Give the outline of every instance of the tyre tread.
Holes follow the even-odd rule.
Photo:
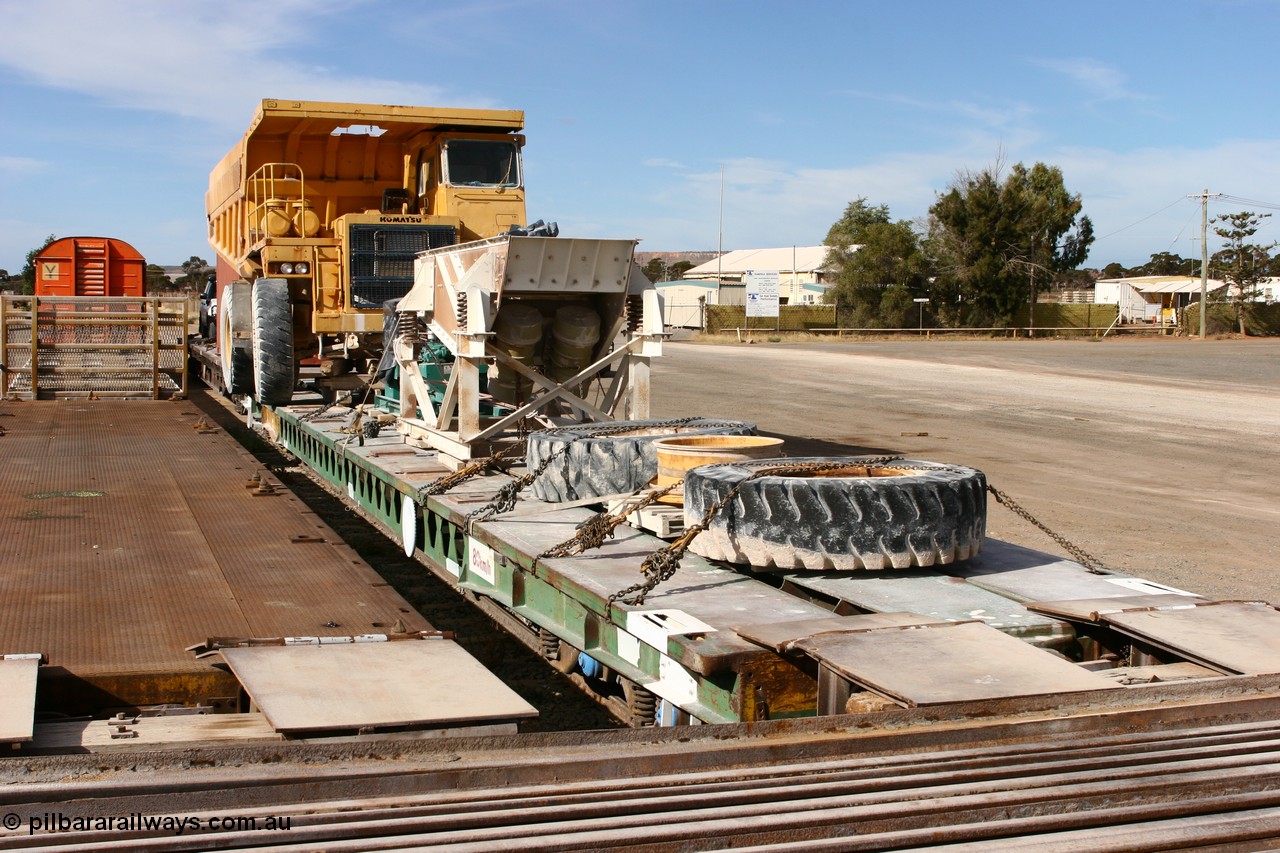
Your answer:
[[[858,465],[858,458],[814,457],[782,460],[758,460],[701,467],[690,472],[685,485],[685,527],[700,523],[708,507],[741,483],[737,496],[713,519],[707,531],[693,540],[690,550],[705,557],[762,568],[836,570],[874,570],[944,565],[974,556],[981,550],[986,518],[986,476],[976,469],[903,459],[901,465],[926,471],[898,477],[834,477],[766,476],[742,484],[754,471],[765,467],[812,462]]]

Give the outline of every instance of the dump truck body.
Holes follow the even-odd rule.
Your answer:
[[[263,100],[246,134],[212,171],[206,201],[211,245],[240,281],[278,280],[277,292],[287,291],[292,324],[289,345],[297,360],[312,355],[368,356],[376,350],[382,326],[382,303],[405,295],[413,285],[413,259],[420,251],[500,234],[525,222],[523,178],[520,166],[522,111],[447,109],[273,100]],[[252,322],[230,320],[231,340],[220,341],[220,348],[252,351]],[[265,299],[248,290],[242,298],[241,311]],[[219,279],[220,291],[230,282]]]

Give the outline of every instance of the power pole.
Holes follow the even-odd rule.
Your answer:
[[[1200,197],[1202,209],[1202,255],[1200,297],[1200,318],[1199,335],[1201,341],[1205,339],[1207,324],[1207,266],[1208,262],[1207,239],[1207,202],[1210,197],[1219,198],[1220,193],[1211,194],[1206,188],[1199,194],[1187,195],[1188,198]]]

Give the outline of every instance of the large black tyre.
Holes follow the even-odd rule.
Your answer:
[[[252,309],[250,287],[246,282],[238,281],[225,285],[217,318],[218,328],[217,336],[224,390],[231,395],[245,395],[253,393],[252,358],[249,341],[237,336],[237,332],[244,333],[250,330],[250,317]]]
[[[585,424],[532,433],[527,440],[526,463],[530,471],[535,470],[544,460],[560,454],[531,485],[532,494],[538,499],[555,503],[633,492],[649,483],[657,475],[657,457],[653,441],[677,435],[755,435],[756,426],[749,422],[697,418],[679,422],[660,420],[638,420]]]
[[[814,457],[721,463],[692,469],[684,482],[686,527],[701,522],[708,508],[741,484],[741,488],[693,541],[689,549],[704,557],[768,569],[855,570],[944,565],[979,554],[985,534],[986,508],[986,475],[975,469],[921,461],[899,460],[869,467],[866,457]],[[832,471],[770,475],[742,482],[761,469],[810,463],[832,463],[845,466]]]
[[[256,399],[259,404],[268,406],[287,405],[291,400],[295,382],[295,370],[292,317],[287,280],[264,278],[256,281],[252,288],[253,311],[253,371]]]

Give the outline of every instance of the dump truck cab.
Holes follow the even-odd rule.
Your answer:
[[[413,260],[421,251],[498,235],[526,222],[521,160],[523,112],[506,110],[446,109],[295,101],[263,100],[246,134],[212,172],[206,200],[211,245],[235,273],[232,279],[220,282],[218,334],[224,385],[231,393],[249,393],[265,405],[289,402],[301,360],[317,356],[328,373],[339,373],[380,351],[384,303],[404,296],[413,285]]]

